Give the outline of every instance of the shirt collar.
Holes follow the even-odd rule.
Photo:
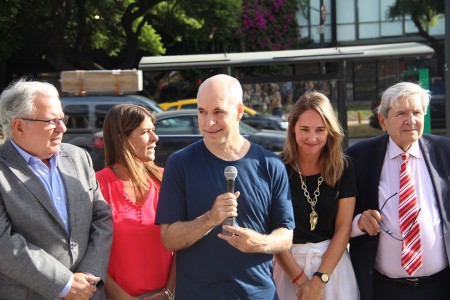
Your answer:
[[[34,159],[35,160],[40,160],[40,159],[34,156],[33,156],[21,148],[11,139],[10,140],[11,143],[19,153],[28,164],[32,163]],[[59,151],[50,157],[49,161],[51,166],[55,165],[56,161],[56,159],[59,155],[61,151],[61,150]]]
[[[388,148],[387,147],[388,155],[389,159],[394,159],[404,153],[404,151],[393,141],[391,137],[389,137]],[[420,150],[419,143],[418,141],[415,141],[407,151],[408,153],[416,158],[422,158],[422,155]]]

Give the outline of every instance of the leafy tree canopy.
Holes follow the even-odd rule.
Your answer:
[[[441,0],[396,0],[394,4],[388,7],[386,13],[386,17],[391,20],[408,15],[410,16],[412,21],[418,29],[420,35],[428,40],[434,47],[438,41],[429,35],[426,29],[436,25],[438,18],[444,14],[445,6],[445,1]]]
[[[308,0],[113,0],[2,0],[0,4],[0,34],[2,38],[0,45],[0,62],[12,57],[19,58],[31,58],[35,61],[45,62],[56,71],[79,69],[128,68],[135,68],[140,58],[146,55],[168,55],[296,49],[301,47],[299,28],[296,18],[296,12],[307,4]],[[285,72],[281,67],[271,66],[242,71],[248,76]],[[184,70],[185,78],[202,78],[212,70]],[[43,70],[34,70],[30,64],[30,72]],[[152,77],[149,81],[158,80]]]
[[[235,30],[240,27],[239,18],[242,7],[242,0],[206,0],[202,1],[170,0],[166,1],[158,0],[4,0],[0,5],[0,33],[3,38],[0,48],[0,61],[18,53],[45,59],[58,70],[79,68],[94,69],[102,68],[106,62],[105,58],[113,59],[120,68],[135,67],[141,55],[162,55],[168,53],[197,53],[207,51],[223,51]]]

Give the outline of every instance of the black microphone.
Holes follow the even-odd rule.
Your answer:
[[[237,176],[238,172],[236,168],[233,166],[227,166],[224,171],[225,179],[226,177],[227,192],[230,193],[234,194],[234,188],[235,180]],[[236,222],[235,217],[229,217],[224,220],[223,225],[227,225],[235,227],[236,226]],[[223,234],[230,236],[234,234],[228,231],[224,230],[223,230]]]

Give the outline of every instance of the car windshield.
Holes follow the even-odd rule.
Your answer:
[[[133,97],[144,100],[146,102],[145,105],[146,106],[150,108],[154,113],[156,113],[164,111],[161,107],[158,106],[155,101],[148,98],[144,96],[138,95],[132,95],[132,97]]]
[[[250,135],[255,133],[259,130],[255,128],[241,121],[242,122],[239,122],[240,129],[240,133],[245,136],[248,135]]]

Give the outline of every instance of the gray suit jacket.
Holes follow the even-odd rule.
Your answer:
[[[104,200],[98,188],[90,157],[86,151],[73,145],[65,144],[61,145],[61,154],[58,158],[58,168],[65,186],[70,226],[70,234],[67,233],[56,209],[42,182],[33,172],[8,139],[0,150],[0,299],[55,299],[63,289],[73,272],[81,272],[93,274],[105,280],[112,238],[112,224],[110,207]],[[94,299],[104,299],[104,291],[102,289],[96,292]]]

